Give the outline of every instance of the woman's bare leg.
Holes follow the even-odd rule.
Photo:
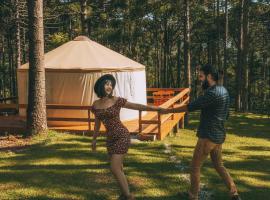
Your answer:
[[[124,154],[114,154],[110,156],[110,162],[111,170],[117,181],[123,194],[127,197],[130,196],[130,192],[127,180],[125,175],[123,171],[123,162]]]

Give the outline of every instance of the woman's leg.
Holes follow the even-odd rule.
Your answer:
[[[127,197],[131,195],[130,194],[128,183],[125,175],[123,171],[123,162],[124,154],[113,154],[109,157],[111,158],[110,163],[111,170],[117,181],[123,194]]]

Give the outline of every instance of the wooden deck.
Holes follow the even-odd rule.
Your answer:
[[[127,127],[131,134],[138,134],[141,139],[155,139],[161,140],[165,138],[166,136],[172,132],[176,132],[179,128],[183,128],[184,124],[184,117],[185,113],[169,114],[162,115],[157,112],[147,112],[147,114],[142,117],[142,111],[139,112],[139,119],[130,120],[123,123]],[[55,118],[48,118],[48,122],[53,121],[61,121],[70,122],[68,121],[84,122],[84,125],[49,126],[49,129],[63,132],[67,132],[80,133],[84,135],[91,135],[93,131],[94,125],[94,116],[91,112],[91,106],[58,105],[47,105],[47,109],[53,109],[88,110],[88,118],[63,118],[59,117]],[[188,103],[189,99],[189,89],[185,88],[174,89],[168,88],[149,88],[147,92],[151,94],[147,96],[149,104],[153,104],[155,99],[151,93],[162,90],[172,90],[176,93],[172,98],[167,101],[159,106],[165,108],[173,107],[181,105]],[[26,119],[22,117],[15,115],[8,116],[0,116],[0,132],[21,133],[26,130]],[[17,109],[18,105],[9,105],[2,104],[0,107],[1,110]],[[105,129],[104,126],[101,126],[101,133],[105,133]],[[26,105],[20,105],[20,107],[26,107]]]

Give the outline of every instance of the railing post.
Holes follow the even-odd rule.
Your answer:
[[[143,132],[142,131],[142,122],[141,124],[142,116],[142,112],[143,111],[139,110],[139,133]]]
[[[158,135],[157,136],[160,141],[161,139],[161,115],[158,111]]]
[[[91,113],[89,108],[88,110],[88,125],[89,135],[91,132]]]
[[[172,120],[174,120],[174,113],[172,113],[171,121]],[[173,103],[172,108],[174,108],[174,104]]]
[[[180,119],[179,124],[179,128],[184,129],[185,125],[184,127],[184,122],[185,116],[184,116]]]

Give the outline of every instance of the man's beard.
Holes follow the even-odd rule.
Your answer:
[[[202,83],[202,89],[205,90],[209,88],[209,84],[207,80],[204,80]]]

